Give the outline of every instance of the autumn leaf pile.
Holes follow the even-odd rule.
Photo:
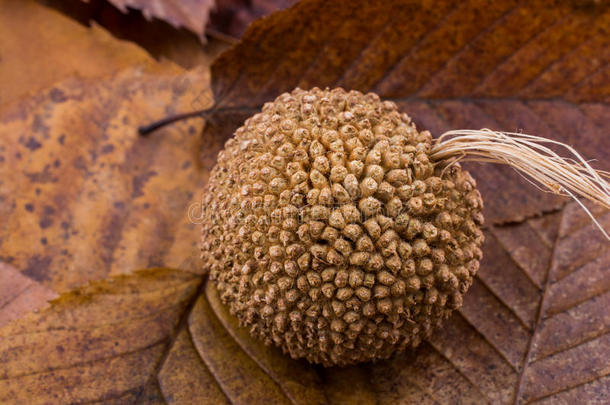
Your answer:
[[[564,0],[550,1],[359,1],[347,8],[343,0],[305,0],[252,23],[239,41],[211,63],[210,45],[200,46],[212,1],[110,1],[120,12],[144,14],[140,27],[166,22],[183,30],[174,38],[191,38],[167,50],[120,38],[101,20],[84,26],[55,2],[1,0],[0,25],[0,403],[387,403],[600,404],[610,402],[610,249],[607,241],[577,204],[539,191],[508,167],[468,163],[485,202],[483,261],[461,308],[446,321],[443,328],[415,349],[379,362],[341,368],[325,368],[294,360],[250,337],[232,317],[202,273],[199,258],[200,226],[187,218],[188,207],[199,201],[217,154],[231,134],[266,102],[293,88],[338,87],[374,92],[393,101],[433,136],[457,128],[520,130],[573,145],[600,170],[610,170],[610,8],[606,2]],[[141,138],[136,127],[167,116],[212,107],[206,118],[181,121]],[[610,212],[589,206],[602,227],[610,230]],[[218,10],[237,10],[240,3],[217,1]],[[250,8],[232,22],[262,13]],[[221,33],[214,27],[208,33],[240,35],[240,27]],[[272,10],[271,1],[259,2],[261,9]],[[76,2],[85,11],[92,5]]]

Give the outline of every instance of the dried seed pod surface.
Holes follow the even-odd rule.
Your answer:
[[[327,365],[343,365],[390,357],[391,353],[416,345],[460,305],[481,260],[482,199],[471,176],[456,164],[447,166],[429,159],[432,141],[429,131],[418,132],[408,116],[398,112],[395,103],[380,100],[377,95],[339,89],[323,90],[315,88],[309,91],[297,89],[265,104],[261,112],[248,119],[220,153],[204,195],[202,250],[203,261],[224,302],[253,335],[280,347],[292,356]]]

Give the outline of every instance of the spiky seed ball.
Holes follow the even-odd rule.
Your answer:
[[[468,289],[479,266],[483,237],[480,227],[483,222],[481,197],[471,176],[457,165],[436,164],[429,159],[432,139],[428,131],[418,132],[407,115],[399,113],[394,102],[380,101],[378,95],[340,89],[326,90],[315,88],[309,91],[295,89],[264,105],[261,112],[246,120],[220,153],[205,194],[202,246],[203,260],[225,304],[253,335],[278,346],[293,357],[327,365],[343,365],[389,357],[393,352],[416,345],[462,303],[462,294]]]

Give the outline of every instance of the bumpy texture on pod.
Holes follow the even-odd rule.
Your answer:
[[[456,164],[449,166],[429,160],[432,138],[428,131],[418,132],[408,116],[398,112],[395,103],[380,100],[377,95],[339,89],[323,90],[315,88],[309,91],[295,89],[264,105],[261,112],[248,119],[220,153],[204,195],[202,259],[225,304],[251,333],[269,344],[273,343],[294,357],[325,365],[343,365],[386,358],[396,351],[415,346],[458,307],[478,268],[482,253],[482,200],[472,177]]]

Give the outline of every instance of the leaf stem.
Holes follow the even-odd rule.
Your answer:
[[[138,133],[142,136],[147,136],[152,132],[160,128],[175,122],[187,119],[198,117],[204,118],[211,110],[211,108],[206,109],[194,111],[192,112],[174,115],[159,120],[147,125],[141,126],[138,129]]]

